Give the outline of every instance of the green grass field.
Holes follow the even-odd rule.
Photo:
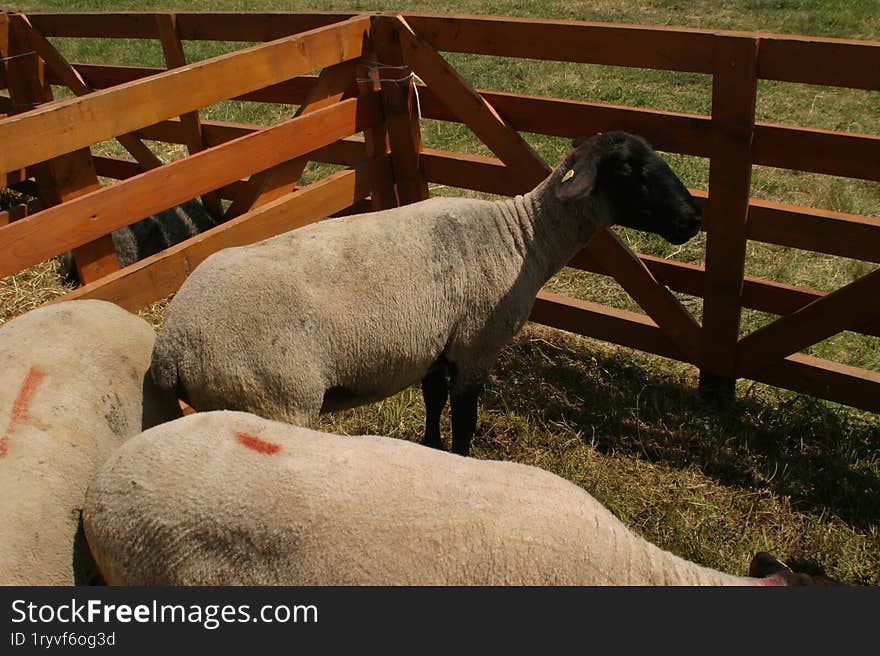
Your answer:
[[[808,572],[822,572],[851,584],[880,585],[880,417],[747,381],[738,382],[738,402],[723,411],[704,404],[695,391],[697,370],[683,364],[530,324],[503,353],[484,395],[474,456],[514,460],[543,467],[580,484],[644,537],[686,558],[734,573],[744,573],[754,552],[765,549]],[[112,10],[352,10],[405,9],[409,11],[505,15],[683,26],[880,40],[880,0],[855,0],[844,3],[818,0],[687,1],[663,0],[404,2],[238,2],[225,0],[180,2],[113,2]],[[450,54],[447,58],[477,87],[703,114],[710,113],[709,76]],[[766,82],[759,84],[758,120],[880,135],[880,93]],[[752,193],[755,197],[880,217],[880,184],[755,166]],[[822,290],[832,290],[872,270],[876,265],[752,242],[748,251],[747,274]],[[322,427],[340,432],[384,434],[416,441],[421,435],[423,415],[420,393],[414,388],[381,403],[323,418]],[[50,263],[0,281],[0,319],[10,318],[64,291]],[[151,42],[71,40],[57,43],[71,60],[161,66],[161,48]],[[566,269],[550,282],[551,290],[628,309],[638,309],[611,279]],[[846,332],[809,349],[812,354],[880,371],[877,339]],[[635,232],[618,231],[634,249],[699,265],[704,261],[705,238],[701,235],[680,248]],[[489,153],[463,126],[424,121],[425,145],[466,152]],[[202,115],[225,120],[272,123],[290,116],[290,108],[230,102],[206,109]],[[699,158],[670,155],[669,161],[689,186],[706,189],[709,163]],[[16,6],[25,11],[108,10],[107,3],[66,1],[22,2]],[[525,134],[530,143],[550,162],[557,162],[569,148],[565,140]],[[186,54],[193,60],[215,55],[239,44],[189,43]],[[742,332],[748,332],[773,318],[762,313],[745,311]],[[161,324],[163,302],[143,312],[155,325]],[[701,300],[681,297],[699,319]],[[433,194],[460,194],[460,190],[436,187]],[[327,169],[313,165],[307,173],[314,178]]]

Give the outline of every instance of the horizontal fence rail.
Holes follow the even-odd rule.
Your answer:
[[[880,51],[878,42],[706,30],[512,18],[495,18],[403,13],[409,24],[435,47],[444,51],[589,63],[711,73],[714,43],[717,38],[727,36],[751,36],[762,40],[757,62],[757,75],[761,79],[872,90],[879,90]],[[330,12],[292,13],[276,12],[178,12],[177,17],[181,38],[189,40],[242,41],[268,41],[352,18],[356,13]],[[32,13],[30,17],[35,27],[48,37],[126,38],[150,39],[159,37],[155,13]],[[635,38],[640,48],[629,47]]]
[[[744,272],[748,240],[880,263],[880,219],[749,198],[752,165],[880,182],[880,136],[755,121],[757,80],[769,80],[880,91],[880,42],[570,21],[401,13],[180,12],[174,13],[29,14],[30,24],[45,38],[161,39],[167,47],[169,24],[179,40],[211,40],[261,44],[176,69],[92,63],[48,67],[45,82],[71,86],[71,70],[91,92],[20,113],[13,99],[0,106],[0,133],[12,147],[0,150],[0,182],[25,188],[47,160],[116,136],[191,146],[193,130],[181,116],[225,99],[309,107],[323,79],[307,73],[345,61],[360,60],[365,71],[378,50],[386,61],[407,66],[426,82],[418,87],[419,118],[466,124],[496,156],[485,157],[421,147],[413,97],[384,86],[271,127],[202,120],[197,128],[205,150],[146,172],[144,163],[106,156],[92,157],[95,174],[121,181],[44,211],[20,213],[0,230],[0,275],[7,275],[73,247],[83,247],[118,227],[208,191],[235,205],[253,193],[266,171],[298,159],[352,167],[305,188],[295,187],[197,237],[78,289],[70,297],[105,298],[133,310],[173,292],[197,264],[218,248],[249,243],[333,214],[418,200],[424,182],[506,196],[526,192],[550,170],[519,132],[567,138],[619,128],[645,136],[658,150],[708,159],[711,168],[709,190],[692,192],[706,212],[707,256],[703,266],[632,253],[610,233],[601,233],[568,266],[616,278],[647,315],[544,292],[537,298],[531,320],[692,364],[708,376],[731,381],[741,376],[880,413],[880,374],[795,352],[843,329],[880,337],[880,312],[874,312],[877,275],[870,274],[840,290],[825,292],[747,276]],[[713,110],[709,116],[472,88],[444,59],[444,52],[695,73],[712,78]],[[738,334],[743,307],[782,317],[748,336]],[[695,321],[669,290],[704,299],[704,327]],[[0,85],[9,86],[9,73],[0,67]]]
[[[581,136],[584,124],[597,131],[621,129],[641,134],[659,150],[708,158],[712,117],[681,113],[491,91],[480,88],[480,93],[518,131],[570,138]],[[786,125],[756,122],[753,149],[753,164],[880,182],[880,169],[875,165],[880,153],[880,136],[830,131]],[[75,64],[76,69],[96,88],[105,88],[150,76],[165,69]],[[305,76],[234,98],[240,100],[289,104],[299,104],[318,78]],[[430,88],[422,87],[420,93],[422,116],[429,119],[462,122]]]
[[[340,172],[233,219],[151,257],[147,258],[65,296],[64,300],[83,299],[87,298],[111,301],[133,311],[175,292],[194,268],[213,253],[223,248],[247,245],[308,224],[351,207],[368,195],[378,176],[389,175],[387,158],[375,158],[364,162],[353,170]]]
[[[340,26],[330,26],[200,62],[187,67],[166,71],[153,76],[79,98],[59,101],[1,121],[5,146],[0,152],[0,170],[9,171],[146,126],[309,71],[361,56],[369,22],[368,18],[355,18]]]
[[[227,12],[175,12],[180,37],[185,40],[247,41],[254,42],[269,41],[326,26],[355,17],[357,13],[320,12],[304,13],[269,12],[265,13]],[[29,15],[35,27],[46,36],[53,37],[156,39],[160,37],[157,21],[157,17],[168,15],[164,13],[113,12],[109,13],[33,13]]]
[[[46,210],[0,229],[0,276],[8,275],[105,234],[247,175],[300,156],[376,123],[377,103],[351,98],[341,103],[238,138],[185,159],[176,161]]]

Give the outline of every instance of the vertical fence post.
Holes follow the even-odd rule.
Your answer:
[[[10,38],[9,15],[7,10],[0,8],[0,88],[6,88],[7,83],[6,66],[6,59],[10,53]],[[5,106],[0,109],[0,113],[5,113],[9,109]],[[4,170],[1,174],[6,174]]]
[[[178,68],[186,65],[186,59],[182,43],[179,34],[175,12],[164,14],[157,14],[156,19],[161,45],[167,69]],[[180,116],[181,127],[187,150],[190,155],[199,152],[205,148],[199,112],[196,110]],[[224,211],[219,197],[215,190],[202,195],[202,201],[205,208],[217,219],[222,219]]]
[[[746,226],[750,188],[757,85],[756,69],[759,38],[720,36],[716,38],[712,101],[712,134],[708,201],[706,215],[707,246],[705,267],[706,275],[700,362],[700,388],[705,397],[716,402],[730,402],[734,397],[736,374],[736,352],[739,335],[746,250]]]
[[[405,64],[400,43],[400,35],[397,31],[393,17],[376,15],[372,20],[372,36],[380,64],[391,68],[378,68],[381,84],[381,90],[390,144],[392,164],[399,202],[406,204],[426,199],[429,195],[427,183],[421,165],[422,144],[415,85],[411,71]]]
[[[33,29],[23,20],[17,20],[17,14],[12,14],[9,21],[9,49],[11,58],[7,63],[7,83],[15,109],[23,111],[42,103],[52,101],[52,91],[46,78],[44,63],[31,46],[26,30]],[[32,167],[43,206],[55,205],[100,188],[89,147],[74,152],[53,158]],[[79,247],[73,251],[74,259],[81,281],[87,283],[119,269],[118,261],[110,234]]]
[[[359,96],[381,92],[380,71],[376,64],[379,55],[373,50],[365,55],[358,67],[357,83]],[[397,207],[399,203],[394,185],[393,172],[389,166],[388,173],[378,175],[372,190],[370,199],[371,209],[375,211]],[[368,157],[390,155],[390,147],[387,121],[383,120],[381,124],[364,130],[366,153]]]

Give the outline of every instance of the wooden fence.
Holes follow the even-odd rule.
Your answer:
[[[707,248],[703,267],[633,253],[609,230],[597,235],[569,266],[612,276],[646,313],[635,313],[545,292],[540,293],[531,316],[534,321],[697,365],[705,387],[731,390],[735,378],[749,378],[880,413],[880,374],[799,353],[844,329],[880,336],[880,269],[829,294],[744,276],[748,239],[880,263],[880,219],[751,199],[751,166],[755,164],[880,182],[880,137],[757,122],[755,111],[758,79],[880,90],[880,43],[578,22],[415,14],[308,13],[102,13],[0,15],[0,47],[5,62],[0,83],[9,90],[0,124],[0,184],[37,193],[46,208],[25,217],[28,208],[12,208],[0,230],[0,276],[9,275],[72,248],[85,284],[66,298],[103,298],[134,310],[174,292],[197,264],[219,248],[250,243],[336,213],[389,207],[426,198],[429,182],[509,196],[529,190],[551,170],[518,131],[566,137],[620,128],[644,135],[659,150],[709,158],[709,193],[696,193],[704,207]],[[702,116],[475,89],[442,57],[442,51],[702,73],[712,75],[712,114]],[[128,268],[118,270],[108,232],[196,196],[228,222]],[[65,37],[160,39],[166,68],[67,63],[48,40]],[[198,109],[231,98],[300,106],[293,118],[269,127],[199,120]],[[416,100],[424,118],[465,123],[497,157],[472,156],[422,147]],[[184,61],[184,40],[249,41],[257,46],[195,63]],[[297,183],[308,160],[345,165],[347,169],[300,189]],[[745,336],[739,334],[743,307],[780,315],[776,321]],[[143,139],[187,145],[189,156],[163,165]],[[93,156],[89,146],[115,137],[135,160]],[[670,290],[703,298],[702,324],[695,320]],[[399,82],[380,81],[374,61],[402,67]],[[50,84],[67,85],[76,97],[50,103]],[[416,99],[410,69],[425,82]],[[120,180],[101,189],[98,175]]]

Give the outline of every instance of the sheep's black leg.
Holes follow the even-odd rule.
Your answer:
[[[438,361],[429,371],[422,381],[422,389],[426,412],[425,429],[423,444],[435,448],[441,448],[440,418],[448,397],[446,367],[444,363]]]
[[[467,456],[469,455],[471,440],[476,428],[477,420],[478,399],[482,389],[482,384],[469,389],[452,394],[451,405],[452,441],[452,451],[457,454]]]

